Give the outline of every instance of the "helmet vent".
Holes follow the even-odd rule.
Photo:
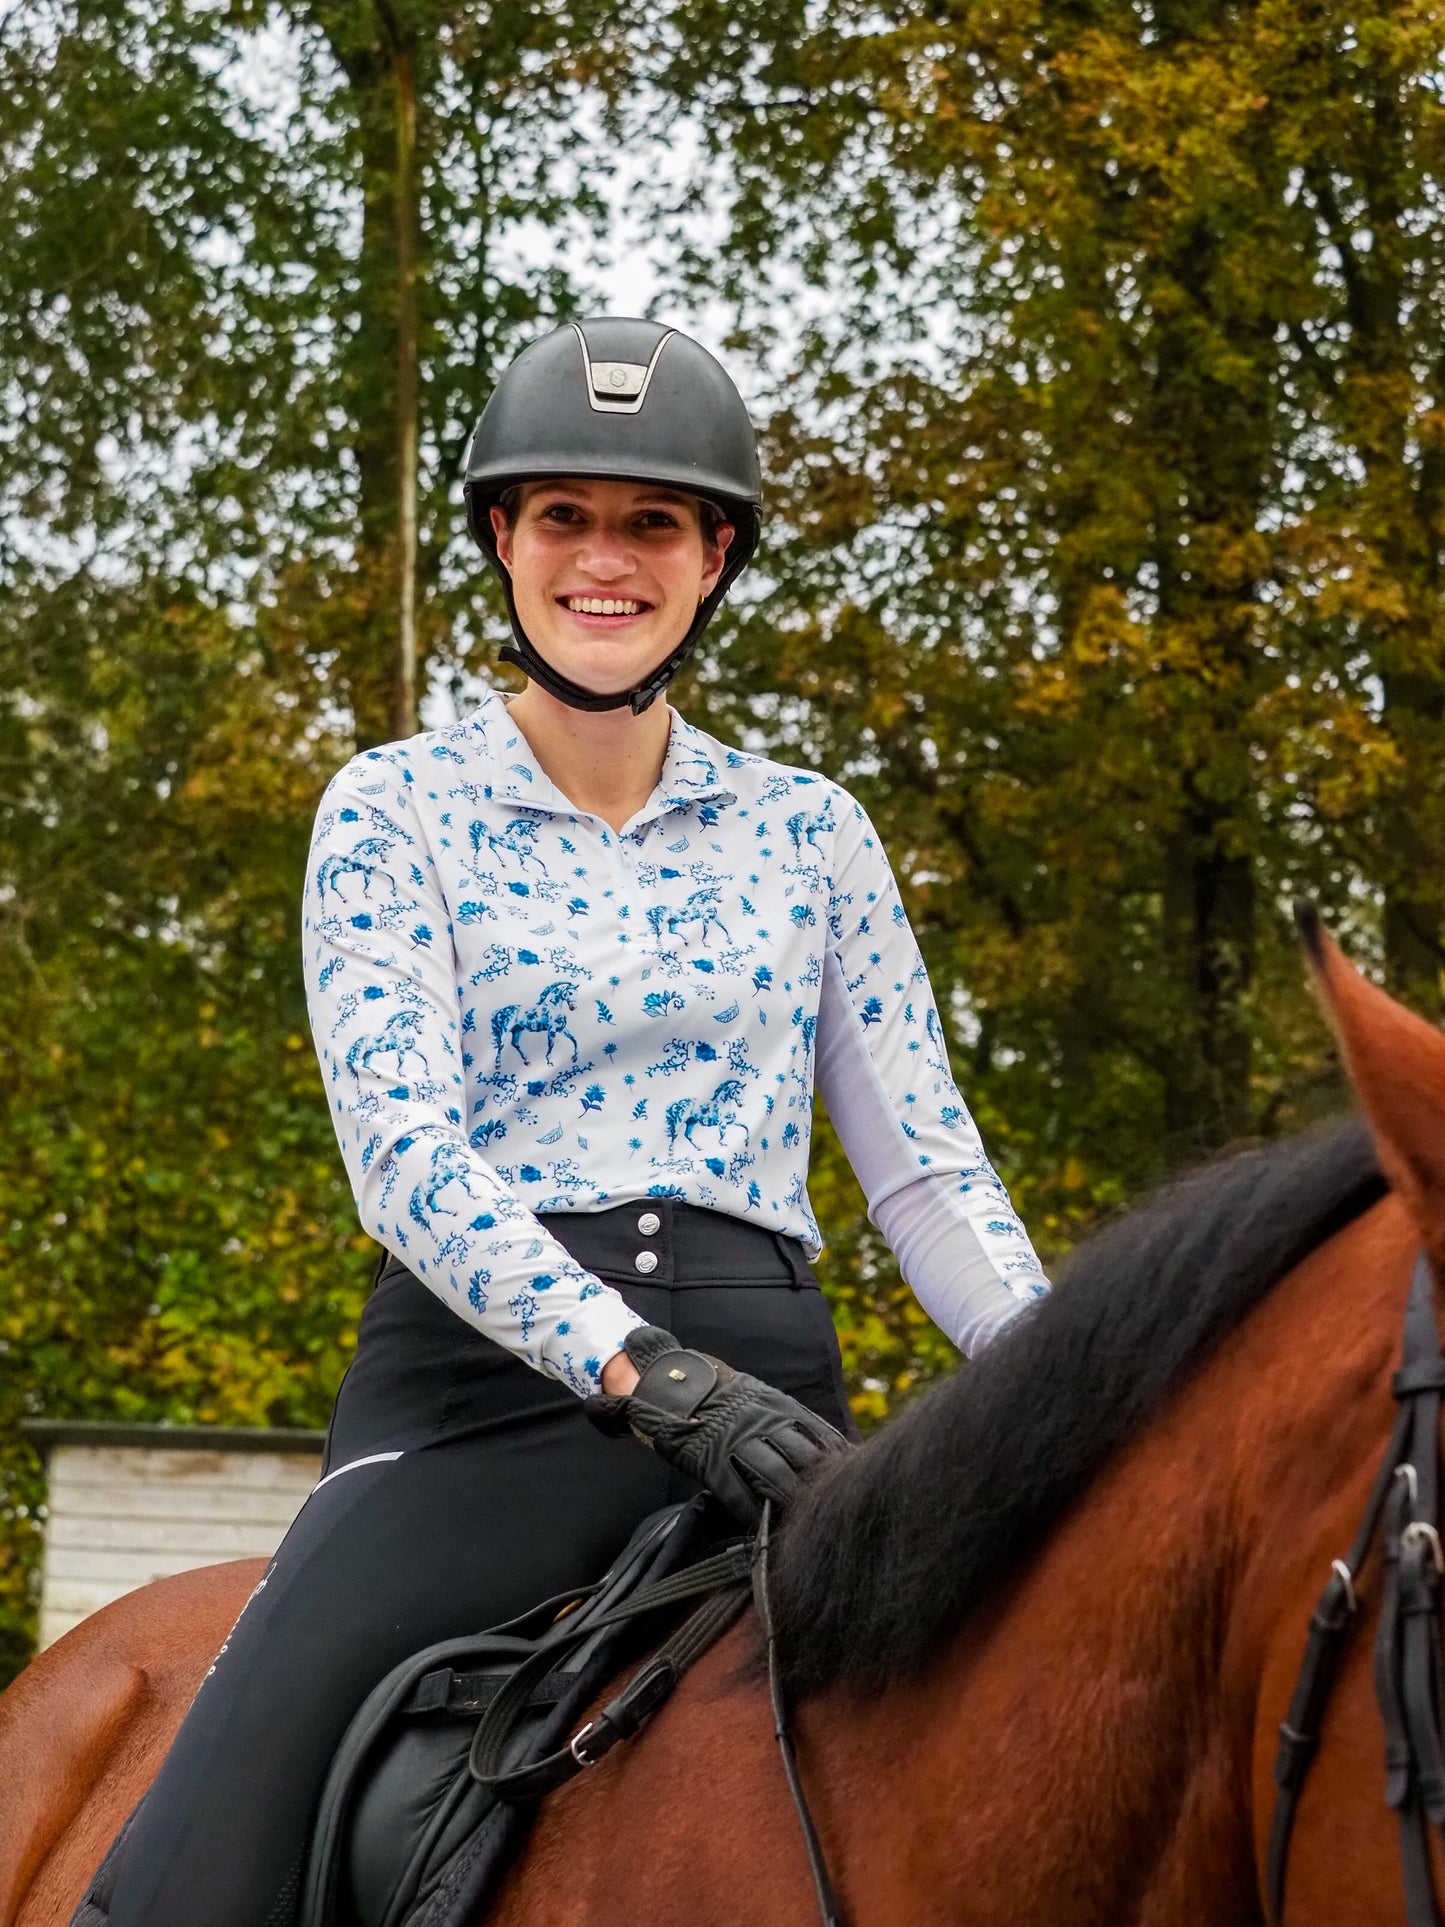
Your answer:
[[[641,410],[659,355],[671,336],[671,330],[660,338],[647,364],[621,361],[597,361],[590,358],[585,337],[581,328],[573,324],[581,346],[587,375],[587,395],[591,407],[595,412],[636,414]]]

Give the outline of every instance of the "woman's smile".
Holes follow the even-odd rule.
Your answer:
[[[648,612],[654,606],[644,599],[577,593],[561,595],[555,599],[568,614],[580,620],[589,628],[615,631]]]

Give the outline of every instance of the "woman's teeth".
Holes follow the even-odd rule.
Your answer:
[[[639,615],[646,605],[640,601],[610,598],[568,596],[561,599],[565,607],[574,612],[598,615]]]

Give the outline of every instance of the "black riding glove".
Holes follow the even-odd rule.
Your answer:
[[[791,1396],[708,1355],[685,1348],[670,1333],[648,1325],[630,1331],[623,1346],[641,1376],[630,1396],[597,1394],[584,1401],[589,1418],[609,1436],[636,1435],[664,1459],[712,1492],[744,1526],[751,1527],[760,1521],[764,1499],[785,1508],[813,1467],[826,1455],[846,1448],[845,1437]]]

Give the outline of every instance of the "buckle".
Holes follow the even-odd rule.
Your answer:
[[[1343,1589],[1344,1603],[1347,1614],[1352,1615],[1358,1610],[1358,1600],[1353,1581],[1353,1574],[1345,1561],[1337,1558],[1331,1562],[1332,1571],[1340,1581]]]
[[[1414,1550],[1423,1545],[1428,1546],[1434,1570],[1437,1576],[1445,1576],[1445,1555],[1438,1530],[1431,1524],[1424,1521],[1411,1521],[1404,1529],[1401,1535],[1401,1545]]]
[[[598,1763],[607,1749],[594,1756],[589,1756],[583,1749],[583,1744],[589,1735],[598,1729],[598,1721],[588,1720],[572,1737],[568,1749],[579,1768],[588,1768]]]

